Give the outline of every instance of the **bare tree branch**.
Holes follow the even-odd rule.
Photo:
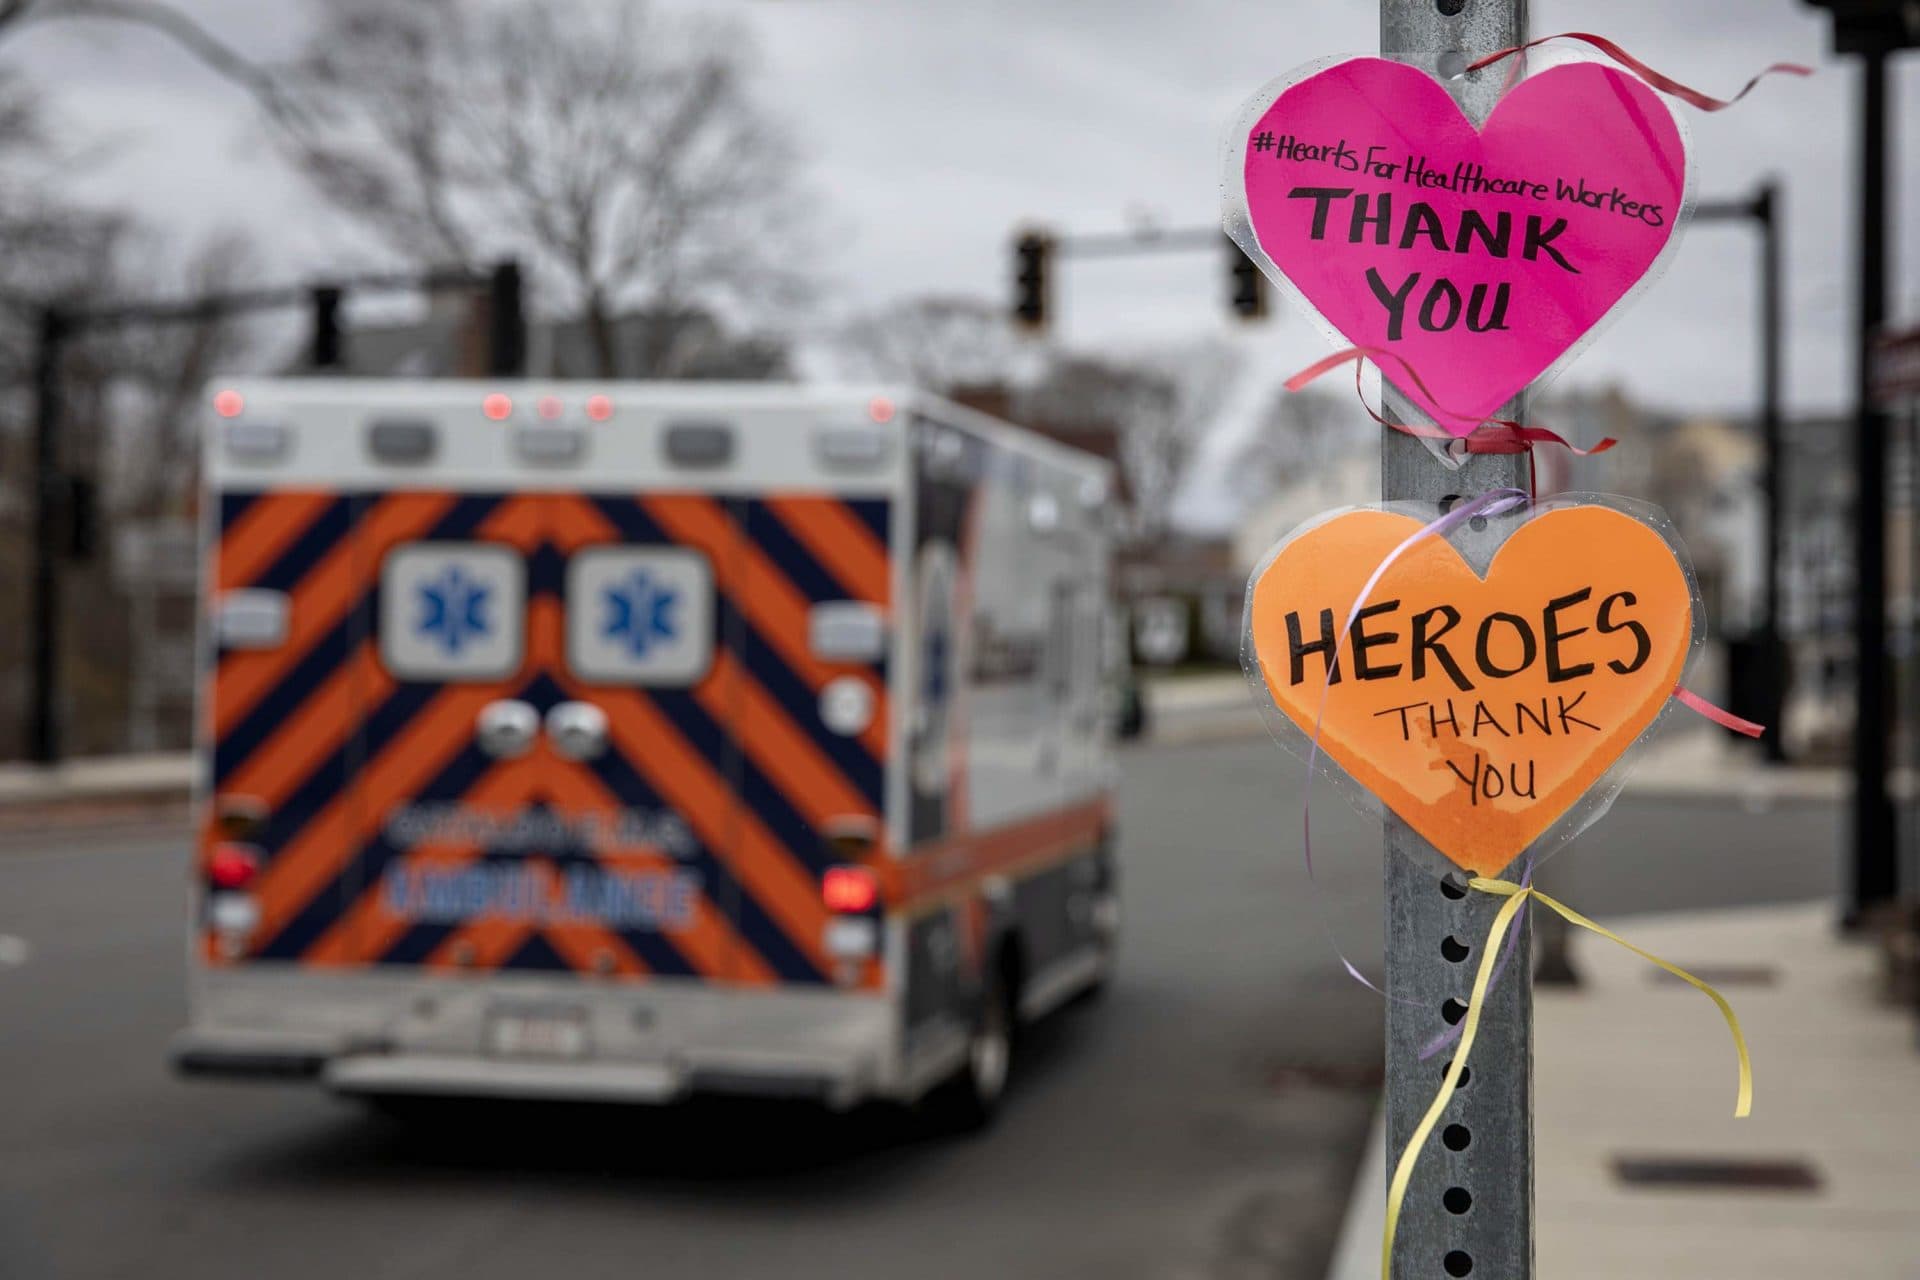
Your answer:
[[[726,308],[749,309],[793,297],[806,280],[795,245],[805,223],[788,144],[744,87],[741,30],[654,11],[638,0],[589,7],[544,0],[505,6],[482,0],[413,0],[403,7],[374,0],[336,0],[324,12],[307,49],[279,80],[290,109],[273,117],[281,145],[317,192],[407,258],[471,263],[512,254],[529,263],[552,309],[585,322],[600,373],[671,373],[683,330],[670,323],[641,327],[662,336],[622,369],[614,318],[622,308],[643,308],[656,320]]]
[[[180,9],[157,0],[5,0],[0,3],[0,37],[23,32],[32,25],[65,20],[94,20],[144,27],[168,38],[216,73],[247,91],[271,111],[284,109],[273,74],[222,41]]]
[[[1024,353],[999,305],[973,297],[936,295],[903,299],[849,321],[835,337],[853,376],[908,382],[941,395],[970,388],[1008,387],[1020,377]]]

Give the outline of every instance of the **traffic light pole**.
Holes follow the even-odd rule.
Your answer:
[[[1783,438],[1784,324],[1781,250],[1783,210],[1779,182],[1770,179],[1761,189],[1753,205],[1761,228],[1761,422],[1765,495],[1763,615],[1761,653],[1763,678],[1767,692],[1763,709],[1772,731],[1762,737],[1767,761],[1778,764],[1786,762],[1784,723],[1786,681],[1789,676],[1788,654],[1783,635],[1781,579],[1785,557],[1784,443]]]
[[[346,293],[485,288],[490,291],[488,370],[503,377],[524,374],[528,346],[521,271],[508,259],[485,275],[459,268],[429,272],[370,275],[327,284],[243,291],[168,302],[116,305],[87,310],[38,305],[14,297],[0,298],[0,303],[27,308],[38,318],[34,374],[33,515],[30,554],[29,681],[25,747],[29,760],[47,766],[61,759],[60,706],[63,690],[60,648],[61,624],[60,562],[66,533],[73,527],[76,482],[61,467],[59,445],[64,409],[62,364],[69,343],[80,334],[142,324],[161,325],[202,322],[223,315],[300,306],[307,307],[314,323],[309,354],[316,369],[336,369],[345,364],[340,312]]]
[[[1781,243],[1782,204],[1780,182],[1769,178],[1749,200],[1701,201],[1694,214],[1696,222],[1738,220],[1755,222],[1760,233],[1758,294],[1760,387],[1758,414],[1763,456],[1764,506],[1762,612],[1758,650],[1762,696],[1759,706],[1741,712],[1775,729],[1761,739],[1766,758],[1773,763],[1785,762],[1784,737],[1779,730],[1784,709],[1783,686],[1787,666],[1781,619],[1781,569],[1784,559],[1784,453],[1782,412],[1783,330]]]
[[[1531,923],[1523,908],[1506,969],[1488,994],[1469,1071],[1416,1165],[1404,1200],[1392,1260],[1395,1277],[1466,1276],[1530,1280],[1534,1273],[1533,1192]],[[1448,1016],[1466,999],[1481,945],[1503,900],[1441,881],[1432,868],[1442,860],[1410,828],[1389,814],[1385,836],[1386,922],[1386,1167],[1391,1170],[1439,1087],[1451,1054],[1421,1055],[1452,1027]],[[1447,77],[1475,58],[1524,43],[1527,31],[1526,0],[1380,0],[1382,55],[1439,75],[1470,117],[1485,120],[1511,70],[1505,63],[1471,76]],[[1382,498],[1412,500],[1431,510],[1499,488],[1527,488],[1527,454],[1466,454],[1457,469],[1446,468],[1414,437],[1391,431],[1383,433]],[[1468,522],[1448,536],[1464,557],[1484,573],[1494,552],[1522,515],[1518,513]],[[1382,385],[1386,417],[1396,422],[1414,421],[1418,412],[1389,384]],[[1499,410],[1499,417],[1521,418],[1525,394]]]

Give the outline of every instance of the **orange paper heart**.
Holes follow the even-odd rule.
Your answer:
[[[1496,875],[1573,806],[1657,717],[1680,680],[1694,632],[1689,577],[1673,548],[1648,524],[1606,506],[1547,508],[1526,521],[1500,548],[1483,580],[1442,537],[1428,537],[1400,556],[1374,588],[1350,635],[1338,634],[1362,588],[1385,558],[1423,524],[1406,515],[1367,509],[1339,515],[1289,541],[1260,574],[1253,590],[1250,628],[1262,674],[1277,706],[1308,735],[1320,718],[1321,749],[1459,867]],[[1337,643],[1338,661],[1330,689],[1326,674]]]

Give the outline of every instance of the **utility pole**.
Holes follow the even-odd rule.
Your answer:
[[[1467,1276],[1531,1280],[1534,1266],[1533,1199],[1531,924],[1525,907],[1514,926],[1514,952],[1487,998],[1470,1069],[1413,1172],[1394,1245],[1393,1273],[1405,1277]],[[1451,1055],[1444,1051],[1423,1062],[1420,1053],[1455,1025],[1448,1017],[1466,998],[1484,939],[1503,900],[1446,883],[1432,870],[1441,858],[1406,825],[1390,814],[1386,820],[1386,1134],[1389,1171],[1438,1089]],[[1513,68],[1509,61],[1465,77],[1459,71],[1474,59],[1526,42],[1527,0],[1380,0],[1382,55],[1439,76],[1470,118],[1484,122]],[[1527,454],[1466,454],[1456,470],[1443,466],[1419,439],[1389,430],[1382,438],[1382,497],[1439,506],[1499,488],[1527,488]],[[1484,573],[1496,548],[1523,516],[1519,513],[1470,521],[1448,536],[1464,558]],[[1412,421],[1418,414],[1389,383],[1382,386],[1385,415],[1394,422]],[[1498,416],[1520,420],[1525,394],[1500,409]],[[1505,867],[1476,869],[1497,876]]]
[[[1875,906],[1894,900],[1898,891],[1893,804],[1888,791],[1890,683],[1886,631],[1887,415],[1874,396],[1873,354],[1887,315],[1888,111],[1887,62],[1896,51],[1920,45],[1920,7],[1905,0],[1807,0],[1832,16],[1834,51],[1861,54],[1856,397],[1854,456],[1856,483],[1854,558],[1856,573],[1854,631],[1857,676],[1850,876],[1842,924],[1854,928],[1866,923]]]
[[[1887,124],[1886,52],[1868,48],[1860,59],[1862,71],[1858,294],[1858,337],[1854,470],[1856,477],[1856,585],[1855,640],[1858,702],[1854,740],[1853,858],[1848,913],[1856,924],[1877,904],[1891,900],[1896,892],[1892,802],[1887,787],[1890,739],[1888,704],[1890,686],[1886,644],[1887,422],[1872,393],[1870,354],[1885,319],[1887,182],[1886,177]]]

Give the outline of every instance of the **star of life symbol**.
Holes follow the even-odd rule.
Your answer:
[[[602,633],[605,639],[622,642],[635,658],[644,658],[655,645],[675,641],[678,630],[675,619],[681,592],[656,581],[645,569],[638,569],[607,587],[603,594],[606,610]]]
[[[464,647],[487,636],[491,629],[487,611],[493,588],[469,575],[458,565],[449,565],[437,575],[418,584],[419,619],[415,629],[417,634],[434,642],[450,656],[457,656]]]

